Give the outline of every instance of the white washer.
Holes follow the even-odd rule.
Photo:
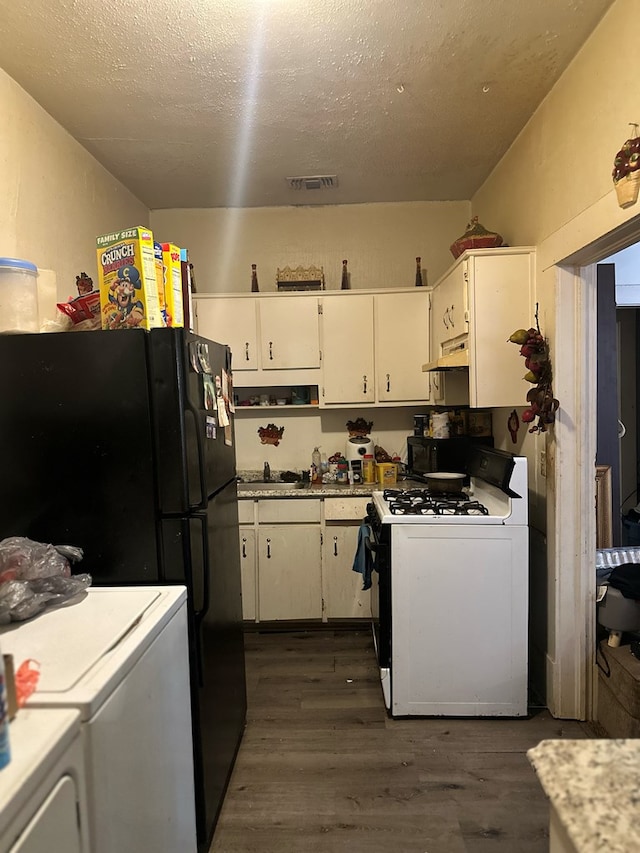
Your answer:
[[[66,853],[89,853],[85,771],[81,736],[80,713],[74,710],[58,709],[22,709],[10,725],[11,762],[0,772],[0,853],[50,853],[57,850]]]
[[[40,662],[39,686],[26,705],[30,708],[73,708],[79,712],[87,781],[90,853],[131,853],[147,850],[157,853],[193,853],[196,849],[193,753],[187,633],[186,590],[184,586],[146,587],[91,587],[82,600],[45,612],[29,622],[3,627],[0,631],[1,650],[13,654],[16,668],[28,657]]]

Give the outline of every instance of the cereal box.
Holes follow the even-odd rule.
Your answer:
[[[162,245],[158,242],[154,242],[154,253],[156,280],[158,289],[159,304],[163,322],[165,326],[169,325],[167,321],[167,312],[165,294],[165,275]]]
[[[168,326],[179,327],[184,327],[184,317],[182,291],[182,279],[180,253],[180,248],[170,243],[163,243],[162,248],[165,278],[164,283],[166,309]]]
[[[159,302],[156,278],[152,231],[140,226],[98,237],[96,241],[102,323],[102,329],[144,328],[149,329],[163,325]]]

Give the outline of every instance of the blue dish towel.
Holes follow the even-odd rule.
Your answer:
[[[363,575],[363,590],[371,589],[371,573],[374,567],[374,556],[370,549],[366,547],[365,542],[367,538],[372,538],[372,531],[370,525],[363,522],[359,528],[356,552],[354,558],[352,570]]]

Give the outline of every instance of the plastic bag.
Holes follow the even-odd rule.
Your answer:
[[[87,574],[71,575],[70,562],[80,561],[83,556],[82,549],[72,546],[55,546],[38,542],[22,537],[11,537],[0,541],[0,624],[6,624],[11,621],[21,621],[31,618],[47,608],[61,604],[91,586],[91,576]]]

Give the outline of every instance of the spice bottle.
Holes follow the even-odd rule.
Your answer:
[[[312,482],[321,482],[321,455],[318,447],[316,445],[312,453]]]
[[[251,276],[251,292],[259,292],[258,280],[257,275],[257,265],[252,263],[251,268],[252,271]]]
[[[416,257],[416,267],[415,286],[423,286],[423,281],[421,265],[421,257]]]
[[[373,454],[366,454],[363,459],[362,473],[363,484],[375,484],[375,466]]]

